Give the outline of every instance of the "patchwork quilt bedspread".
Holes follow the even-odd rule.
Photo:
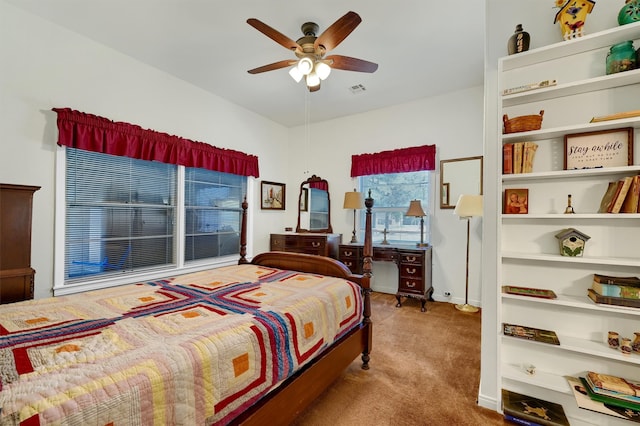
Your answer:
[[[59,297],[35,300],[0,306],[0,425],[42,425],[46,424],[101,425],[225,424],[281,383],[328,346],[362,321],[362,299],[358,285],[342,279],[250,265],[235,265],[170,278]]]

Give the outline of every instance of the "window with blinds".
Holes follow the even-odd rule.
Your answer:
[[[65,283],[82,281],[149,270],[174,269],[188,262],[239,253],[239,237],[242,199],[246,193],[246,177],[202,169],[186,168],[182,182],[178,170],[181,166],[66,148],[66,194]],[[185,199],[183,211],[178,212],[177,199]],[[184,245],[184,259],[177,259],[176,253],[181,252],[180,244]],[[176,226],[177,218],[184,218],[185,227]],[[179,229],[184,229],[184,235],[177,235]]]

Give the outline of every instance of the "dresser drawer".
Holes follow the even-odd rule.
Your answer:
[[[286,240],[285,235],[273,234],[271,234],[270,241],[270,250],[273,251],[286,251]]]
[[[311,237],[302,237],[297,239],[298,247],[299,249],[306,253],[323,254],[326,250],[326,238],[321,238],[315,237],[309,236]]]

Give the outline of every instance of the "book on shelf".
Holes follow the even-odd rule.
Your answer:
[[[592,284],[592,289],[597,293],[602,296],[616,297],[619,298],[636,299],[640,300],[640,287],[636,286],[628,286],[616,284],[606,284],[594,281]]]
[[[510,88],[505,89],[502,91],[502,95],[507,95],[524,92],[541,88],[543,88],[557,85],[557,80],[553,79],[544,80],[539,82],[526,84]]]
[[[640,287],[640,277],[634,276],[627,276],[623,277],[619,276],[613,276],[594,273],[593,276],[593,281],[596,282],[606,284],[613,284],[629,286],[635,286]]]
[[[527,426],[541,426],[541,424],[539,423],[520,418],[507,413],[503,414],[505,420],[510,423],[522,425]]]
[[[637,117],[640,116],[640,110],[633,110],[631,111],[621,112],[603,116],[594,117],[589,121],[592,123],[612,120]]]
[[[535,288],[515,286],[506,285],[501,287],[504,293],[525,296],[535,297],[549,299],[556,299],[557,295],[552,290]]]
[[[519,142],[520,143],[514,143],[513,148],[513,173],[516,174],[522,173],[522,168],[523,152],[524,144]]]
[[[640,175],[633,176],[634,177],[625,199],[622,205],[621,213],[638,213],[638,206],[640,203]]]
[[[533,170],[534,157],[539,145],[534,142],[515,142],[513,143],[507,143],[503,145],[503,174],[508,174],[531,173]]]
[[[533,169],[533,163],[535,156],[535,154],[538,148],[538,144],[531,142],[523,142],[523,154],[522,173],[531,173]]]
[[[589,381],[584,377],[580,377],[581,382],[583,385],[590,399],[596,401],[601,402],[610,406],[614,406],[631,409],[631,410],[640,411],[640,404],[624,399],[610,396],[595,392]]]
[[[593,400],[589,397],[587,391],[579,378],[567,376],[565,377],[572,391],[578,407],[582,409],[609,415],[615,417],[629,420],[640,423],[640,411],[620,407]]]
[[[601,200],[599,210],[598,208],[598,213],[608,213],[609,207],[612,203],[616,194],[618,187],[618,180],[613,182],[609,182],[606,190]]]
[[[617,297],[605,296],[601,295],[596,292],[590,287],[588,290],[588,297],[594,302],[598,304],[612,305],[617,306],[625,307],[640,308],[640,300],[636,299],[632,299]]]
[[[616,192],[616,196],[610,206],[608,210],[609,213],[620,213],[623,203],[626,197],[630,187],[633,180],[633,176],[629,176],[622,179],[620,179],[618,187],[619,188]]]
[[[503,146],[503,174],[513,174],[513,151],[514,143],[505,143]]]
[[[547,344],[560,345],[560,343],[556,333],[553,331],[546,330],[523,326],[519,325],[503,323],[503,335],[525,339]]]
[[[640,381],[637,381],[609,374],[599,373],[592,371],[588,371],[585,377],[595,392],[607,391],[611,391],[628,396],[635,397],[635,401],[640,403]]]
[[[518,420],[512,421],[519,424],[532,425],[557,426],[568,426],[569,423],[561,404],[544,400],[504,389],[502,389],[502,409],[506,420],[507,415]],[[523,423],[527,421],[531,423]]]

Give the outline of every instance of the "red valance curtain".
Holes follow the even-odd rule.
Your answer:
[[[123,122],[115,122],[102,117],[65,108],[52,108],[58,115],[57,122],[59,134],[58,145],[102,153],[139,159],[206,169],[239,175],[259,177],[258,158],[235,150],[218,148],[202,142],[198,142],[156,131],[144,129],[139,126]]]
[[[435,169],[435,161],[436,145],[425,145],[422,146],[399,149],[369,154],[353,155],[352,158],[351,177],[356,177],[366,175],[408,172]]]

